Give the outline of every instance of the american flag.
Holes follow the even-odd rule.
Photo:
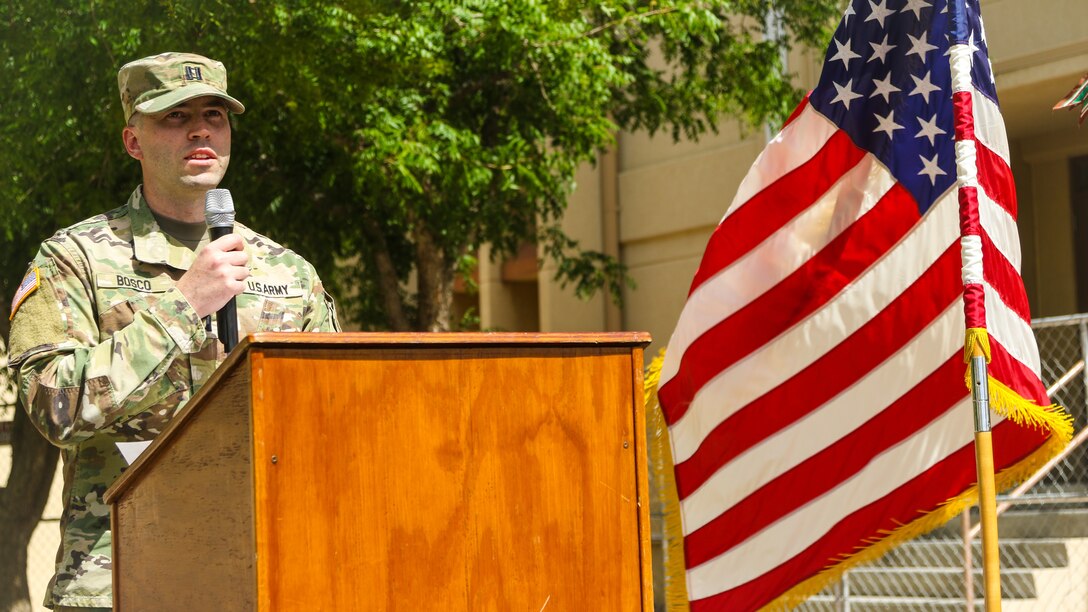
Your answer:
[[[1009,152],[977,0],[968,0],[954,29],[947,0],[855,0],[847,9],[827,52],[820,82],[754,164],[709,243],[666,353],[658,394],[669,430],[683,532],[687,591],[692,610],[749,610],[811,594],[836,578],[844,568],[877,555],[902,540],[942,524],[973,500],[976,479],[971,398],[964,382],[965,283],[969,283],[967,314],[972,326],[989,330],[992,378],[1001,383],[1005,399],[992,419],[998,487],[1008,486],[1055,452],[1069,436],[1067,416],[1048,404],[1022,280]],[[952,58],[961,62],[965,90],[953,95]],[[970,187],[978,206],[961,206],[961,186]],[[961,261],[961,239],[975,247],[972,261]]]
[[[16,290],[14,294],[9,316],[9,320],[12,320],[18,308],[26,297],[30,295],[40,285],[40,276],[38,268],[32,265]]]

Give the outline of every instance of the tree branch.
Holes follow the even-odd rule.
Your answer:
[[[419,309],[418,318],[418,329],[429,331],[448,331],[450,327],[450,307],[453,275],[451,266],[447,263],[445,255],[429,230],[421,220],[415,228],[416,259]]]
[[[378,286],[382,304],[390,329],[394,331],[410,331],[411,327],[405,313],[400,293],[399,279],[383,233],[375,220],[369,218],[365,224],[365,231],[372,247],[373,261],[378,279]]]
[[[641,21],[646,18],[670,13],[678,10],[677,7],[664,7],[666,8],[656,9],[632,15],[627,15],[620,19],[601,25],[590,30],[583,35],[586,37],[591,37],[605,30],[615,28],[634,20]]]

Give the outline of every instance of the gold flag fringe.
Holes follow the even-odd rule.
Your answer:
[[[806,599],[818,593],[828,586],[840,580],[843,574],[854,567],[876,560],[900,544],[941,527],[978,501],[978,486],[973,486],[960,495],[946,501],[936,509],[873,540],[869,544],[793,588],[761,610],[785,610],[798,606]],[[995,476],[996,490],[1005,490],[1013,487],[1030,476],[1065,447],[1067,443],[1053,436],[1038,449],[1019,463],[1000,472]]]
[[[988,364],[991,359],[991,353],[987,331],[983,328],[968,328],[965,335],[963,363],[969,363],[973,353],[973,347],[977,344],[980,348],[982,353],[985,357]]]
[[[1015,391],[988,373],[987,377],[990,407],[995,413],[1011,420],[1018,425],[1031,427],[1045,432],[1049,432],[1065,445],[1071,440],[1073,433],[1073,417],[1062,407],[1055,404],[1042,406],[1021,396]],[[991,359],[990,348],[987,331],[983,328],[968,328],[965,335],[964,362],[969,363],[975,345],[980,348],[988,364]],[[965,383],[968,389],[972,388],[971,368],[968,367],[965,374]]]
[[[1055,404],[1043,406],[1022,397],[1013,390],[992,376],[987,375],[990,406],[993,412],[1009,419],[1018,425],[1031,427],[1045,432],[1049,431],[1053,437],[1060,441],[1063,447],[1071,441],[1073,433],[1073,418],[1062,406]],[[965,382],[970,389],[973,382],[969,368],[965,375]]]
[[[647,368],[644,380],[644,399],[650,422],[651,467],[657,484],[655,492],[664,516],[664,554],[666,607],[670,612],[689,611],[683,547],[683,533],[668,428],[657,397],[657,391],[664,354],[662,349]],[[876,560],[901,543],[939,528],[979,501],[977,484],[914,520],[879,536],[814,576],[797,585],[766,606],[761,610],[785,610],[795,607],[840,579],[848,569]],[[1047,441],[1026,458],[994,475],[997,491],[1010,489],[1026,479],[1065,448],[1073,436],[1073,418],[1059,405],[1042,406],[1024,398],[992,376],[988,376],[991,409],[1019,425],[1036,428],[1052,433]],[[986,329],[967,329],[965,340],[965,361],[968,361],[976,342],[989,362],[991,350]],[[965,380],[970,389],[970,368]]]
[[[666,609],[670,612],[679,612],[689,610],[683,542],[683,532],[668,427],[657,397],[657,389],[665,353],[663,348],[647,367],[644,378],[644,396],[646,411],[650,421],[649,426],[651,465],[656,486],[654,492],[663,516],[663,559]]]

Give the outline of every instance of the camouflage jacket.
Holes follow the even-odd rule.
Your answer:
[[[62,450],[64,473],[62,540],[54,576],[46,596],[46,605],[111,607],[111,538],[108,509],[102,495],[126,468],[115,442],[153,439],[208,378],[224,356],[215,335],[216,325],[203,322],[174,285],[195,257],[193,252],[160,230],[138,187],[124,206],[59,231],[40,246],[23,286],[23,300],[14,311],[9,344],[9,365],[17,376],[20,398],[40,432]],[[243,226],[234,225],[250,257],[251,274],[245,292],[237,297],[240,338],[253,331],[339,331],[334,306],[312,266],[298,255]]]

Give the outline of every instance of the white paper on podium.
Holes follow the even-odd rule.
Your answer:
[[[139,441],[135,442],[117,442],[116,445],[128,465],[131,465],[139,456],[151,443],[151,441]]]

